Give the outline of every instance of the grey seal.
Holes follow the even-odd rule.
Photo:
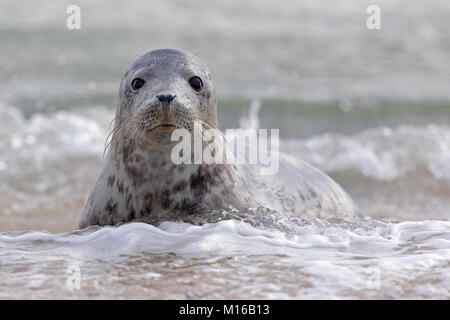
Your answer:
[[[303,214],[318,210],[325,214],[353,215],[356,208],[348,195],[330,178],[318,170],[302,162],[292,163],[292,159],[283,160],[282,170],[290,177],[289,182],[283,182],[283,174],[259,179],[249,167],[230,164],[175,164],[171,158],[171,152],[177,142],[171,140],[171,135],[175,129],[193,130],[196,120],[210,128],[218,130],[217,105],[214,84],[209,70],[201,60],[192,54],[178,49],[157,49],[142,55],[128,67],[121,81],[111,141],[102,166],[89,195],[79,223],[80,228],[96,225],[109,225],[138,220],[144,221],[152,217],[170,217],[175,213],[179,215],[206,214],[211,211],[224,210],[246,211],[252,208],[263,207]]]

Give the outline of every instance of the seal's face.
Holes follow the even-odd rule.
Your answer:
[[[213,127],[217,127],[217,112],[215,92],[211,76],[207,67],[200,59],[191,54],[181,50],[171,49],[161,49],[152,51],[141,56],[132,64],[124,75],[121,82],[117,114],[118,120],[132,120],[135,129],[148,135],[163,131],[171,131],[178,128],[192,130],[194,126],[194,121],[199,120]]]

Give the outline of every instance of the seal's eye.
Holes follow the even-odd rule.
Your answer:
[[[131,87],[135,90],[137,90],[141,88],[145,83],[145,81],[139,78],[137,78],[132,80]]]
[[[189,79],[189,83],[194,90],[198,92],[199,91],[203,88],[203,83],[201,79],[199,77],[195,76]]]

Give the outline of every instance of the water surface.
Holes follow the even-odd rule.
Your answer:
[[[82,30],[70,32],[65,26],[67,2],[53,1],[32,8],[23,1],[0,2],[0,230],[0,298],[172,298],[179,299],[226,298],[375,298],[379,299],[450,298],[450,106],[449,85],[450,57],[449,2],[442,0],[418,1],[412,6],[405,0],[378,1],[382,11],[382,30],[372,33],[365,28],[365,1],[287,1],[254,1],[217,1],[215,6],[206,6],[204,1],[162,1],[122,1],[79,2],[82,12]],[[75,231],[87,194],[101,164],[104,143],[115,108],[117,90],[122,73],[137,56],[150,49],[178,46],[199,56],[209,65],[216,83],[222,129],[253,126],[280,129],[280,151],[318,166],[346,189],[366,216],[362,219],[292,217],[264,211],[238,216],[231,212],[221,214],[215,223],[164,222],[156,226],[139,223]],[[73,271],[81,273],[80,289],[72,287]],[[257,114],[249,112],[251,105],[261,105]]]

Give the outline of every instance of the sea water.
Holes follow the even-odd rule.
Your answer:
[[[231,298],[340,298],[367,299],[450,298],[450,176],[449,15],[448,1],[417,1],[413,7],[406,0],[378,1],[382,11],[382,30],[370,33],[365,26],[365,3],[354,1],[285,1],[276,3],[265,1],[218,1],[214,7],[201,2],[102,1],[94,5],[86,1],[78,1],[82,13],[81,30],[69,31],[65,25],[67,3],[54,1],[33,7],[20,1],[0,3],[0,277],[0,298],[173,298],[180,299]],[[217,88],[221,128],[255,127],[280,130],[280,151],[312,164],[332,176],[351,196],[364,214],[364,218],[311,218],[258,210],[242,215],[223,211],[215,221],[203,224],[169,220],[156,225],[137,223],[75,230],[84,202],[100,166],[105,141],[114,112],[119,81],[128,64],[144,51],[162,47],[179,47],[195,53],[210,66]]]

